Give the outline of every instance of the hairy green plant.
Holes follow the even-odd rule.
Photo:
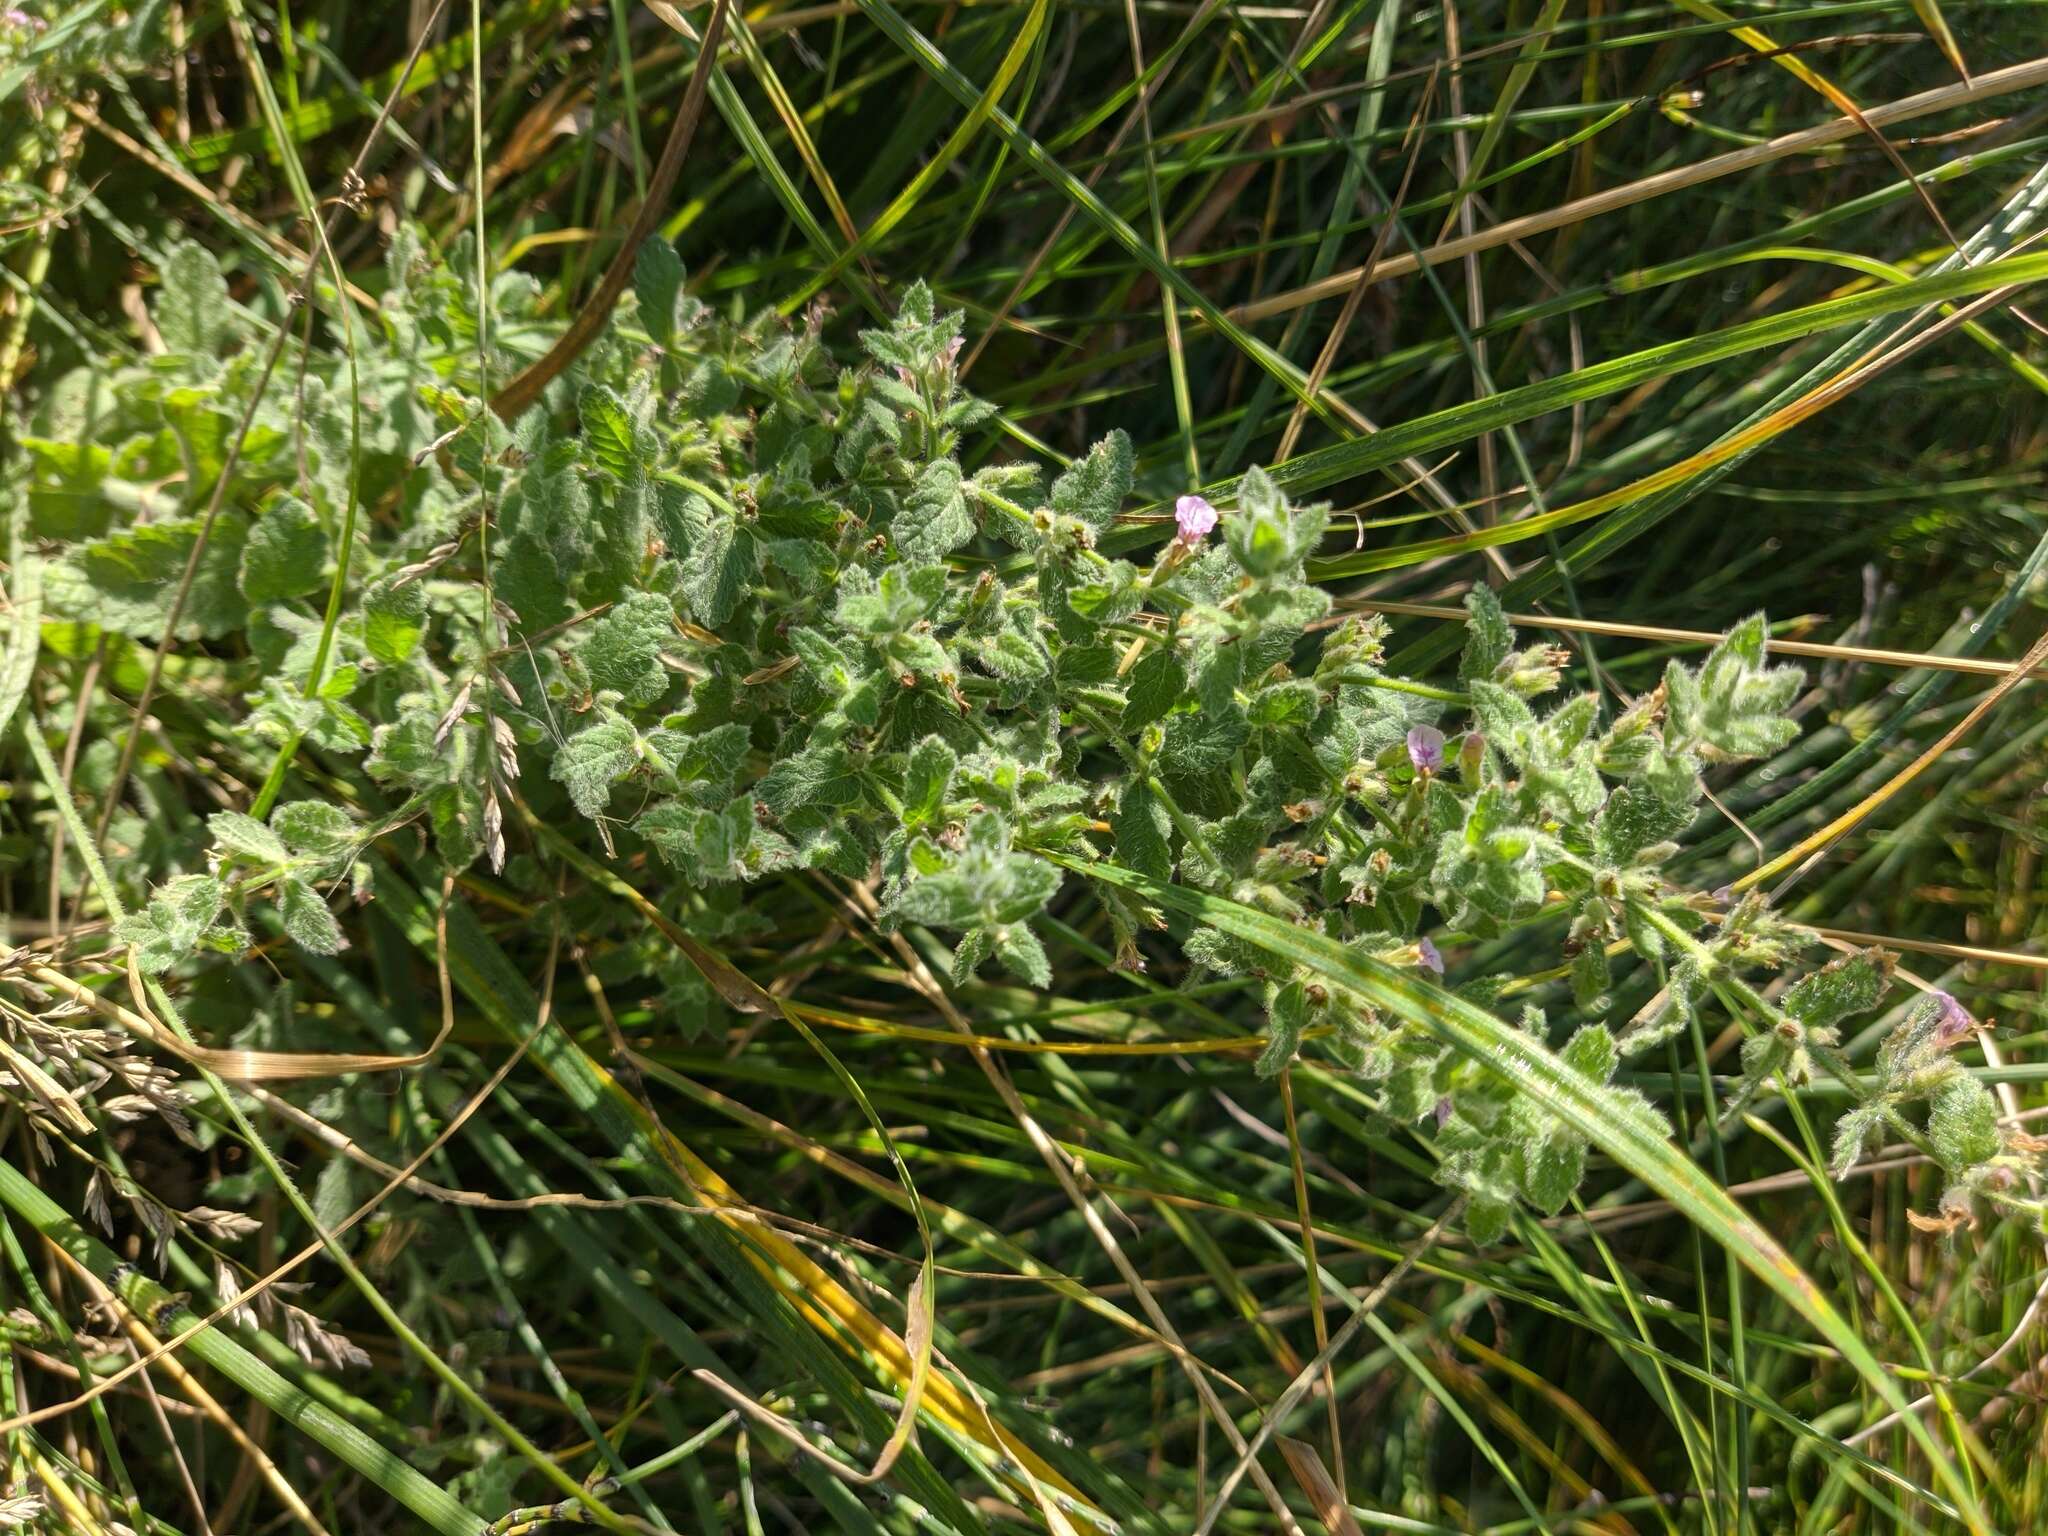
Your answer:
[[[852,365],[833,359],[814,328],[696,302],[668,246],[640,252],[634,312],[543,408],[501,426],[466,389],[471,314],[461,284],[414,241],[397,241],[370,376],[380,394],[358,488],[407,512],[355,554],[331,672],[307,695],[348,465],[330,383],[312,374],[303,422],[255,420],[242,472],[300,485],[217,521],[195,562],[192,520],[136,517],[153,479],[218,477],[252,351],[205,253],[180,247],[157,306],[170,357],[107,382],[105,447],[81,453],[54,420],[35,438],[34,529],[73,540],[49,581],[53,609],[109,634],[243,635],[251,704],[230,732],[253,755],[299,741],[363,773],[395,806],[369,824],[332,800],[290,798],[263,821],[233,810],[211,816],[208,866],[165,883],[114,934],[151,974],[248,947],[251,906],[272,903],[284,933],[317,956],[349,942],[324,893],[371,885],[363,847],[404,819],[424,819],[448,871],[482,860],[537,900],[540,867],[508,846],[505,805],[523,792],[541,817],[581,817],[612,858],[649,857],[688,898],[683,930],[716,943],[748,931],[744,885],[790,870],[878,878],[884,922],[948,932],[956,982],[992,963],[1037,988],[1053,982],[1038,924],[1063,886],[1062,864],[1101,858],[1313,928],[1361,954],[1444,977],[1447,950],[1561,914],[1576,1022],[1561,1058],[1596,1087],[1688,1028],[1716,993],[1750,1026],[1737,1102],[1834,1065],[1838,1026],[1884,1001],[1891,957],[1873,949],[1798,976],[1808,936],[1752,894],[1731,908],[1671,875],[1712,767],[1771,755],[1793,742],[1797,668],[1770,665],[1761,615],[1610,717],[1594,692],[1544,708],[1570,653],[1519,642],[1490,591],[1475,589],[1454,690],[1389,673],[1381,618],[1330,619],[1331,597],[1305,576],[1330,521],[1252,469],[1225,508],[1183,495],[1168,539],[1143,563],[1102,551],[1133,493],[1133,451],[1116,432],[1055,476],[1015,459],[963,468],[962,442],[989,414],[956,380],[960,322],[918,284]],[[1183,923],[1171,935],[1195,972],[1255,979],[1265,992],[1268,1076],[1319,1040],[1397,1127],[1433,1123],[1439,1180],[1467,1195],[1465,1227],[1482,1243],[1503,1236],[1516,1203],[1555,1215],[1581,1186],[1588,1144],[1500,1073],[1339,984],[1215,927]],[[1922,1009],[1837,1135],[1847,1156],[1921,1097],[1957,1211],[1976,1193],[2033,1208],[2011,1189],[2023,1157],[1980,1086],[1939,1057]],[[642,975],[693,1030],[720,1017],[714,993],[674,950],[649,943]],[[1100,884],[1120,966],[1140,970],[1160,909]],[[1610,1029],[1611,955],[1626,948],[1656,969],[1662,986],[1618,1033]],[[1523,980],[1511,971],[1467,978],[1460,995],[1490,1005]],[[1609,1102],[1662,1135],[1660,1114],[1631,1088]],[[493,301],[511,321],[532,289],[507,276]],[[1547,1039],[1550,1020],[1528,1007],[1519,1027]]]
[[[2023,679],[1965,698],[2038,624],[2042,530],[2039,336],[2042,52],[2027,3],[1686,7],[893,4],[749,6],[711,49],[693,6],[20,0],[0,36],[0,502],[7,523],[0,794],[0,961],[0,1525],[165,1532],[260,1529],[266,1484],[225,1429],[179,1413],[169,1361],[140,1381],[81,1264],[172,1340],[326,1527],[526,1530],[585,1519],[695,1531],[1222,1531],[1404,1530],[2025,1531],[2041,1525],[2039,1148],[2016,1128],[2039,1064],[2043,723]],[[694,78],[710,84],[694,148],[673,184],[651,162]],[[506,389],[540,357],[580,359],[530,411]],[[588,349],[585,327],[638,255],[638,290]]]

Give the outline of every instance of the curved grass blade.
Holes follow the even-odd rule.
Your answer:
[[[1595,397],[1625,390],[1664,376],[1807,337],[1821,331],[1948,300],[2048,279],[2048,255],[2036,254],[1963,267],[1881,289],[1835,299],[1650,348],[1384,428],[1377,435],[1316,450],[1272,468],[1270,477],[1292,496],[1311,494],[1417,454],[1425,454]],[[1204,487],[1205,496],[1218,503],[1236,494],[1241,480],[1235,477]],[[1329,561],[1318,574],[1341,576],[1352,569],[1345,561]]]
[[[942,176],[959,163],[969,143],[980,130],[1034,50],[1048,14],[1048,0],[1034,0],[1017,34],[986,90],[941,147],[884,210],[837,255],[778,307],[784,315],[794,313],[813,295],[830,284],[850,262],[862,258],[915,208]]]
[[[1877,1398],[1904,1415],[1904,1425],[1964,1524],[1977,1536],[1990,1536],[1991,1529],[1968,1481],[1926,1426],[1905,1411],[1905,1400],[1886,1368],[1779,1243],[1666,1137],[1654,1134],[1614,1094],[1566,1066],[1551,1050],[1480,1008],[1379,960],[1349,950],[1327,937],[1222,897],[1156,880],[1112,864],[1054,858],[1061,866],[1131,892],[1156,906],[1184,914],[1357,992],[1398,1017],[1422,1025],[1464,1055],[1514,1079],[1522,1090],[1664,1198],[1700,1230],[1735,1256],[1835,1348]]]

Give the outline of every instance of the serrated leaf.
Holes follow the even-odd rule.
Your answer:
[[[1928,1122],[1928,1136],[1938,1160],[1953,1174],[1992,1160],[2002,1149],[1997,1102],[1986,1087],[1968,1074],[1957,1073],[1942,1084],[1934,1096]]]
[[[986,643],[980,652],[983,663],[994,676],[1015,682],[1039,682],[1050,676],[1051,665],[1043,647],[1030,637],[1014,629],[1005,629]]]
[[[1051,489],[1050,504],[1055,512],[1074,517],[1100,532],[1108,529],[1130,493],[1134,475],[1135,457],[1130,438],[1119,428],[1095,444],[1087,455],[1058,478]]]
[[[575,648],[575,654],[587,670],[594,689],[618,691],[629,706],[637,707],[652,703],[668,690],[669,675],[659,659],[661,648],[675,635],[673,610],[665,597],[645,591],[629,593],[591,625]]]
[[[1477,1246],[1485,1247],[1497,1242],[1505,1235],[1512,1215],[1512,1207],[1504,1201],[1489,1197],[1472,1197],[1467,1204],[1464,1220],[1465,1235]]]
[[[274,864],[285,862],[290,856],[283,839],[269,827],[251,817],[238,812],[225,811],[212,814],[208,819],[208,825],[216,844],[231,851]]]
[[[1249,735],[1242,713],[1234,705],[1222,710],[1207,709],[1171,715],[1159,757],[1169,773],[1177,777],[1195,778],[1225,769]]]
[[[578,410],[583,429],[583,441],[592,459],[615,477],[624,480],[637,463],[635,424],[624,400],[614,391],[604,385],[588,385],[579,396]]]
[[[160,274],[160,287],[154,314],[156,328],[169,352],[207,358],[215,355],[230,332],[229,291],[216,258],[202,246],[190,241],[179,241],[168,254]]]
[[[426,596],[423,584],[416,582],[394,587],[388,580],[373,584],[363,597],[364,645],[372,656],[387,665],[395,666],[405,663],[417,649],[425,630]]]
[[[1562,1059],[1595,1083],[1607,1083],[1612,1077],[1618,1062],[1618,1050],[1612,1033],[1603,1024],[1592,1024],[1581,1027],[1570,1039],[1560,1054]]]
[[[755,815],[752,797],[742,796],[717,811],[671,801],[650,810],[635,821],[635,829],[669,863],[696,883],[729,881],[745,873],[743,864],[755,832]]]
[[[347,941],[330,909],[313,886],[296,877],[286,876],[278,883],[278,907],[286,933],[301,947],[314,954],[329,956],[336,954],[347,947]]]
[[[638,736],[631,724],[615,715],[596,722],[568,739],[557,753],[550,767],[550,775],[565,786],[576,809],[588,817],[597,817],[608,803],[612,785],[638,763]]]
[[[280,805],[271,817],[271,828],[294,854],[303,857],[333,857],[352,852],[359,835],[357,825],[342,807],[323,801],[296,801]]]
[[[843,746],[830,742],[813,745],[779,760],[755,786],[762,800],[778,815],[787,816],[798,810],[846,806],[860,799],[859,779]]]
[[[1177,654],[1168,649],[1155,648],[1147,652],[1130,671],[1121,723],[1126,733],[1134,734],[1147,725],[1166,716],[1182,698],[1187,688],[1186,672]]]
[[[1586,1142],[1568,1131],[1556,1130],[1538,1139],[1523,1150],[1520,1186],[1523,1197],[1538,1212],[1547,1216],[1555,1215],[1563,1209],[1579,1186],[1585,1171]]]
[[[890,526],[892,536],[906,558],[925,563],[943,558],[972,537],[976,526],[963,493],[961,469],[954,460],[942,458],[931,461],[918,474]]]
[[[1877,1007],[1888,989],[1895,956],[1875,947],[1837,958],[1803,978],[1783,996],[1782,1008],[1810,1029],[1828,1028],[1848,1017]]]
[[[242,594],[250,603],[261,605],[301,596],[322,588],[330,541],[311,508],[294,496],[275,500],[249,529],[241,555],[239,583]]]
[[[955,753],[942,739],[932,735],[921,741],[907,756],[901,797],[903,826],[913,831],[933,822],[940,816],[957,761]]]
[[[1031,985],[1043,988],[1051,986],[1052,978],[1049,960],[1041,942],[1029,926],[1021,923],[1007,926],[995,931],[992,940],[994,954],[1010,973]]]
[[[50,603],[70,615],[91,620],[120,634],[149,639],[160,636],[170,618],[201,523],[197,517],[136,525],[79,547],[68,562],[56,564],[50,571]],[[249,612],[238,583],[245,524],[226,513],[216,520],[180,612],[176,632],[180,639],[215,639],[245,626]]]
[[[1130,867],[1160,879],[1170,878],[1172,866],[1170,817],[1159,797],[1144,780],[1133,778],[1123,789],[1112,821],[1119,860]]]
[[[715,630],[731,618],[747,585],[759,567],[759,544],[751,530],[737,526],[729,517],[716,516],[700,526],[683,564],[683,588],[693,616],[699,624]]]
[[[677,328],[679,302],[683,296],[685,275],[683,264],[673,245],[657,235],[644,241],[636,254],[633,283],[641,322],[657,345],[667,347],[674,341]]]
[[[212,876],[180,876],[157,888],[145,908],[118,921],[113,929],[117,942],[134,948],[143,973],[157,976],[198,951],[220,913],[225,900],[225,887]]]
[[[1665,797],[1624,783],[1612,790],[1596,818],[1594,832],[1596,854],[1600,862],[1611,867],[1626,865],[1645,849],[1679,836],[1694,818],[1690,804],[1676,804]]]

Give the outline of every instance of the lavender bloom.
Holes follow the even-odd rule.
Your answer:
[[[1207,500],[1199,495],[1189,494],[1178,498],[1175,509],[1175,518],[1178,530],[1175,541],[1191,547],[1200,543],[1217,525],[1219,514]]]
[[[1406,746],[1412,763],[1418,771],[1436,772],[1443,768],[1446,737],[1440,730],[1429,726],[1416,726],[1407,733]]]
[[[1436,1126],[1440,1129],[1447,1124],[1453,1112],[1453,1102],[1449,1096],[1442,1096],[1436,1102],[1433,1113]]]
[[[1960,1040],[1977,1029],[1977,1020],[1947,991],[1937,991],[1933,995],[1940,1005],[1936,1033],[1937,1042],[1945,1046]]]
[[[1427,936],[1420,939],[1417,945],[1419,964],[1440,978],[1445,974],[1445,965],[1441,953],[1435,944]]]

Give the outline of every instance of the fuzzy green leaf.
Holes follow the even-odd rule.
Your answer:
[[[286,876],[278,884],[278,905],[284,928],[289,937],[302,948],[319,955],[334,955],[347,947],[347,941],[330,909],[313,886],[296,877]]]
[[[217,845],[232,852],[245,855],[265,863],[276,864],[285,862],[289,857],[285,842],[274,830],[242,812],[216,812],[208,818],[208,826]]]
[[[262,605],[302,596],[322,588],[329,551],[329,539],[309,505],[295,497],[282,497],[271,504],[249,529],[241,556],[239,583],[243,596],[252,604]]]
[[[637,734],[630,723],[615,715],[608,715],[569,738],[557,753],[550,768],[551,776],[564,785],[576,809],[588,817],[600,816],[608,802],[612,785],[632,769],[639,759]]]

